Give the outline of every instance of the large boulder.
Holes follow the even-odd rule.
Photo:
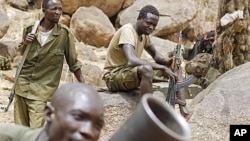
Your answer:
[[[198,12],[197,13],[196,18],[193,20],[191,22],[192,27],[194,27],[195,32],[197,35],[198,36],[204,33],[209,31],[217,29],[216,28],[216,22],[219,15],[218,15],[220,10],[219,7],[219,0],[209,0],[202,2],[200,1],[202,0],[194,0],[194,2]]]
[[[6,13],[4,13],[6,12],[2,10],[4,9],[0,9],[0,38],[1,38],[6,34],[9,27],[10,22],[8,17]]]
[[[16,8],[19,9],[26,11],[28,9],[29,5],[28,1],[26,0],[7,0],[7,1],[11,6]]]
[[[178,32],[181,30],[185,29],[189,25],[190,21],[194,19],[197,12],[193,1],[189,0],[140,0],[136,0],[134,4],[127,8],[123,11],[119,13],[116,23],[116,27],[119,27],[127,23],[135,23],[139,13],[139,11],[143,6],[148,5],[152,5],[156,7],[159,10],[160,14],[160,19],[155,31],[154,30],[153,35],[158,36],[163,36],[174,33]]]
[[[19,42],[22,40],[22,36],[24,27],[31,25],[35,21],[39,19],[43,16],[42,12],[40,9],[32,10],[32,12],[28,12],[17,9],[10,6],[6,6],[6,12],[8,15],[10,21],[10,25],[8,30],[5,36],[4,37],[5,40],[11,40]]]
[[[161,53],[161,54],[167,58],[169,57],[169,54],[171,54],[176,46],[176,43],[173,42],[168,40],[165,40],[161,38],[153,36],[150,36],[151,40],[155,47],[157,51]],[[141,56],[142,59],[149,61],[154,62],[153,58],[151,57],[149,53],[146,52],[146,50],[143,50],[143,52]]]
[[[18,43],[17,42],[9,41],[3,41],[1,42],[0,43],[0,55],[10,59],[12,62],[14,58],[16,55],[16,48],[18,45]]]
[[[250,97],[249,93],[250,89],[249,87],[250,81],[250,63],[246,63],[231,70],[225,73],[212,83],[204,90],[193,99],[190,105],[193,109],[193,113],[188,122],[192,130],[192,141],[210,140],[215,141],[229,141],[229,129],[230,125],[235,124],[249,124],[250,118]]]
[[[63,7],[63,12],[68,14],[71,15],[80,7],[84,7],[95,6],[102,10],[108,17],[111,17],[118,13],[122,8],[126,7],[135,1],[136,0],[69,0],[62,0],[62,4],[64,8]]]
[[[62,14],[62,16],[60,18],[59,23],[61,23],[69,27],[70,27],[70,23],[71,17],[70,16],[66,14]]]
[[[112,37],[115,30],[108,18],[101,10],[94,6],[90,6],[92,7],[81,7],[73,14],[71,19],[70,28],[72,32],[78,41],[83,42],[90,45],[98,47],[106,46],[107,47]]]
[[[95,62],[99,61],[98,57],[97,56],[90,46],[87,45],[81,42],[75,42],[76,47],[78,54],[78,59],[82,62]]]
[[[158,51],[163,55],[166,57],[168,57],[170,52],[173,52],[175,47],[176,47],[176,44],[178,43],[172,42],[173,41],[163,39],[158,37],[152,36],[151,37],[152,42],[155,46],[157,51]]]
[[[101,68],[99,68],[99,66],[94,65],[90,63],[83,63],[83,65],[81,69],[82,70],[82,74],[86,84],[90,85],[96,88],[104,87],[106,86],[104,81],[102,79],[102,73],[103,73]],[[64,64],[62,73],[60,83],[61,81],[61,84],[72,82],[77,82],[77,80],[73,73],[70,72],[67,64]]]
[[[86,83],[87,84],[92,86],[95,87],[99,88],[100,87],[104,87],[106,86],[104,80],[102,80],[102,76],[103,72],[102,69],[97,66],[90,63],[84,63],[81,69],[82,71],[83,76]]]

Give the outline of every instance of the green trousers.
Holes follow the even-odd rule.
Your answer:
[[[140,85],[140,80],[138,74],[137,67],[118,67],[108,72],[107,72],[103,75],[103,79],[106,83],[107,86],[111,92],[121,91],[125,91],[135,89],[139,87]],[[158,70],[154,70],[153,75],[153,82],[167,82],[168,80],[168,78],[163,77],[163,72]]]
[[[27,126],[32,128],[36,128],[43,127],[44,123],[45,123],[44,116],[44,109],[47,103],[42,101],[33,100],[29,99],[16,95],[15,94],[14,109],[14,120],[15,124],[17,124]]]

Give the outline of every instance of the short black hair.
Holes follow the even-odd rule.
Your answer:
[[[46,8],[48,3],[50,0],[43,0],[42,3],[42,8]]]
[[[147,13],[150,13],[154,15],[159,16],[159,12],[154,6],[150,5],[147,5],[145,6],[141,9],[139,14],[138,19],[141,18],[146,18],[147,17]]]
[[[48,2],[51,0],[42,0],[42,8],[46,8],[48,4]],[[60,1],[62,0],[57,0]]]

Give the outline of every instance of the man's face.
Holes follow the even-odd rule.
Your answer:
[[[55,110],[55,111],[51,116],[50,126],[50,130],[49,135],[51,140],[62,141],[97,141],[99,138],[101,130],[104,124],[104,114],[103,107],[100,101],[96,100],[95,98],[84,95],[81,95],[77,97],[71,97],[70,99],[72,98],[71,102],[68,102],[64,104],[66,105]]]
[[[45,15],[45,19],[48,20],[53,23],[58,23],[59,20],[61,15],[62,15],[62,5],[60,1],[58,0],[50,0],[48,3],[46,8],[44,9],[43,10],[43,11]]]
[[[148,35],[152,33],[155,29],[158,23],[159,19],[159,17],[155,15],[154,15],[151,13],[147,13],[147,17],[145,18],[140,18],[138,21],[139,25],[139,29],[142,35],[143,34]]]

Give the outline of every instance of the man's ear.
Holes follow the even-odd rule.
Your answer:
[[[47,122],[51,122],[51,121],[54,117],[55,108],[49,103],[45,108],[44,115],[44,117]]]

